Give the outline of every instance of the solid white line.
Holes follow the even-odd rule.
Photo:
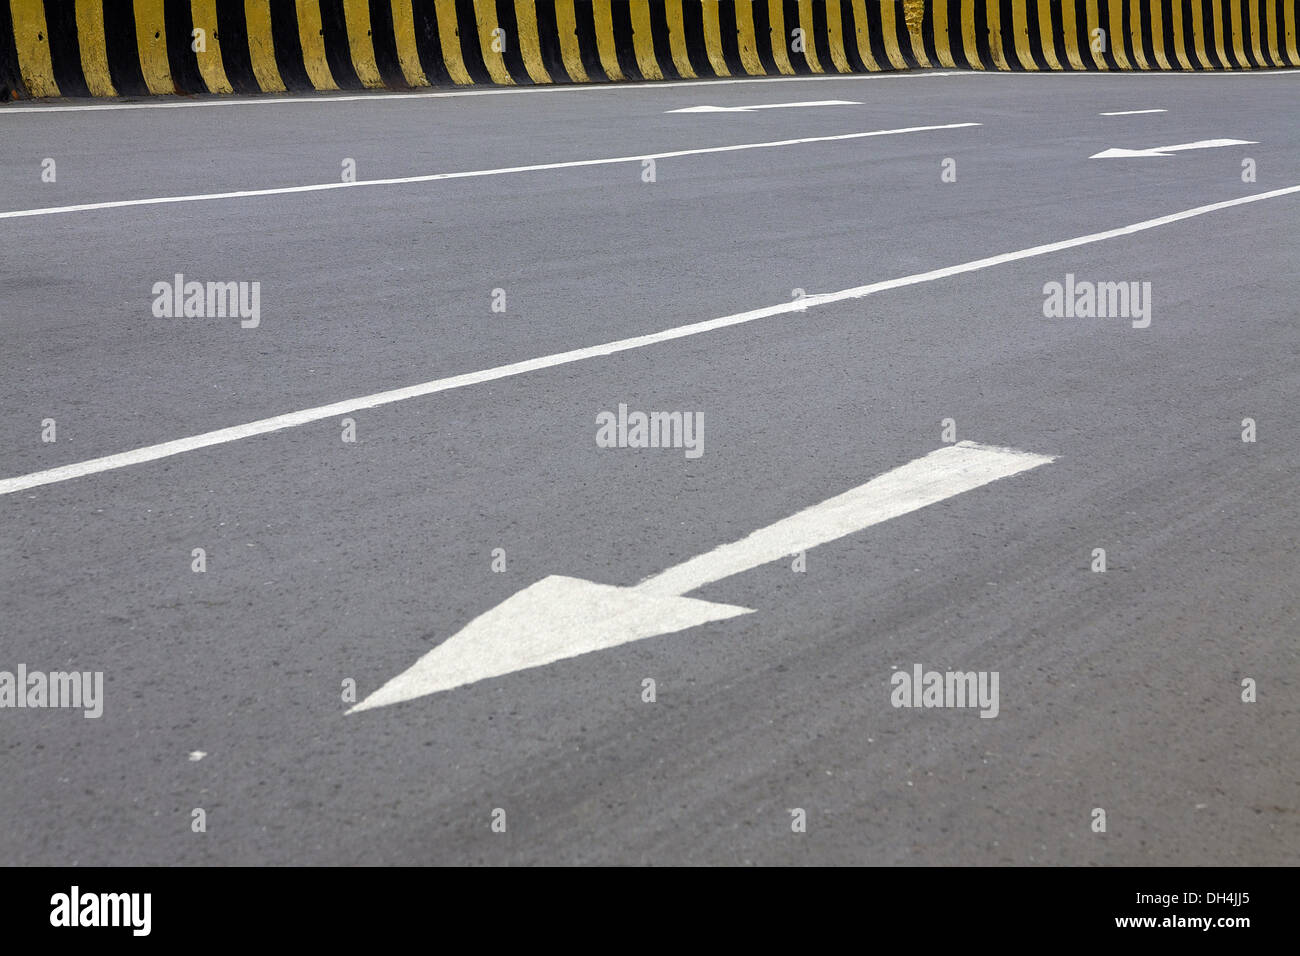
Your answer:
[[[328,103],[379,100],[415,101],[430,99],[507,95],[577,92],[613,92],[688,87],[702,89],[707,86],[785,82],[807,82],[909,79],[971,75],[969,71],[912,71],[870,74],[837,74],[817,76],[785,76],[674,81],[651,81],[632,83],[565,84],[448,90],[433,92],[378,92],[342,95],[317,95],[307,92],[295,94],[179,101],[45,105],[29,105],[18,103],[0,107],[0,116],[31,113],[81,112],[271,105],[311,105]]]
[[[1113,112],[1102,112],[1098,115],[1105,116],[1119,116],[1164,113],[1168,111],[1165,109],[1148,109],[1144,110],[1137,110]]]
[[[866,483],[756,531],[741,540],[715,548],[649,578],[634,587],[637,592],[681,596],[722,579],[790,555],[794,555],[991,482],[1055,461],[1053,457],[965,441],[940,449],[879,476]]]
[[[858,101],[836,100],[822,100],[818,101],[806,101],[721,107],[709,105],[702,105],[676,109],[665,111],[665,115],[679,113],[706,113],[747,112],[759,110],[807,107],[819,107],[839,105],[864,105]]]
[[[0,481],[0,495],[150,461],[382,405],[644,347],[822,305],[859,298],[887,290],[918,284],[1125,236],[1230,208],[1299,193],[1300,184],[1262,193],[1209,204],[1101,232],[1006,253],[922,273],[812,296],[665,330],[432,381],[295,412]]]
[[[0,219],[20,218],[128,207],[268,196],[385,185],[398,185],[539,171],[659,160],[680,157],[827,142],[842,141],[919,132],[944,130],[982,126],[978,123],[956,123],[950,124],[902,128],[754,143],[691,149],[608,158],[569,161],[492,169],[474,170],[372,180],[321,183],[286,187],[276,187],[218,193],[157,197],[0,212]]]

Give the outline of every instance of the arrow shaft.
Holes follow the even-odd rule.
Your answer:
[[[823,544],[991,482],[1053,461],[1050,457],[1015,450],[964,442],[939,450],[886,473],[850,491],[831,498],[728,544],[675,566],[638,584],[634,590],[644,593],[679,596],[735,574]]]

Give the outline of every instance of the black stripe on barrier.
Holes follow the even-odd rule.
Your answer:
[[[216,7],[217,23],[217,36],[220,44],[223,64],[227,79],[235,92],[242,94],[255,94],[262,91],[253,71],[244,3],[217,3]]]
[[[1291,57],[1287,40],[1285,12],[1287,2],[1295,4],[1296,0],[1275,0],[1276,6],[1276,18],[1278,25],[1278,54],[1280,63],[1284,66],[1300,66],[1300,62],[1294,61]]]
[[[610,4],[615,53],[622,73],[628,80],[637,81],[644,79],[635,55],[630,6],[627,2],[612,2]]]
[[[1098,19],[1097,26],[1104,31],[1104,47],[1100,54],[1090,53],[1094,61],[1099,55],[1109,70],[1121,70],[1119,62],[1115,55],[1114,48],[1117,41],[1122,45],[1125,30],[1117,34],[1107,26],[1106,14],[1109,4],[1101,4],[1098,9]],[[1089,44],[1091,45],[1093,39],[1089,35]],[[1089,30],[1085,24],[1085,34]],[[1173,0],[1175,4],[1181,0]],[[1086,60],[1084,62],[1094,62]]]
[[[665,79],[681,79],[682,75],[679,71],[673,56],[667,19],[665,0],[649,0],[649,15],[652,41],[657,62]]]
[[[455,0],[456,29],[459,35],[459,46],[466,71],[474,83],[491,84],[492,80],[485,63],[479,38],[476,14],[472,0]]]
[[[861,56],[858,46],[854,17],[852,9],[851,0],[826,0],[840,5],[841,27],[845,55],[850,68],[855,72],[868,72],[867,67]],[[937,2],[946,2],[946,0],[937,0]]]
[[[923,45],[927,58],[933,67],[941,68],[942,64],[939,59],[935,31],[934,3],[925,3],[921,30]]]
[[[326,61],[336,84],[341,89],[360,89],[362,85],[353,62],[342,0],[319,0]]]
[[[1265,19],[1265,3],[1245,4],[1243,11],[1243,24],[1245,32],[1243,43],[1249,60],[1256,68],[1267,68],[1271,65],[1267,58],[1267,33]],[[1260,49],[1256,55],[1256,47]]]
[[[507,72],[518,85],[532,85],[533,81],[524,63],[514,0],[495,0],[497,27],[503,31],[502,38],[503,42],[502,57]]]
[[[1112,17],[1112,13],[1109,3],[1099,8],[1100,24],[1106,32],[1107,42],[1107,49],[1113,53],[1117,61],[1121,53],[1134,70],[1136,70],[1136,61],[1133,55],[1128,22],[1124,17],[1125,12],[1123,3],[1120,4],[1118,21]]]
[[[555,83],[566,83],[572,81],[564,62],[560,44],[558,22],[553,1],[536,5],[536,18],[539,43],[543,64]]]
[[[681,6],[682,10],[682,26],[687,57],[692,68],[697,77],[707,78],[715,75],[708,57],[704,38],[702,6],[698,3],[683,2]]]
[[[723,59],[730,73],[734,76],[747,76],[748,72],[745,68],[740,54],[739,35],[739,27],[736,16],[735,3],[720,3],[718,9],[719,41]]]
[[[1177,48],[1175,37],[1172,8],[1169,4],[1164,4],[1162,8],[1161,28],[1160,32],[1166,61],[1173,71],[1181,71],[1181,65],[1176,52]],[[1154,41],[1154,22],[1152,27],[1153,43]]]
[[[867,3],[862,5],[862,12],[865,16],[865,26],[870,53],[882,70],[893,70],[894,68],[886,53],[884,39],[883,22],[878,4]],[[859,15],[855,4],[855,18]]]
[[[442,53],[440,36],[435,7],[431,2],[421,2],[417,0],[413,4],[413,22],[416,48],[422,70],[431,84],[437,85],[451,82]]]
[[[838,73],[831,54],[831,48],[825,3],[812,4],[812,35],[809,39],[809,47],[813,52],[816,59],[824,72],[830,74]]]
[[[287,3],[270,3],[270,12],[272,43],[276,63],[283,85],[290,91],[312,91],[314,87],[306,70],[295,6]]]
[[[192,48],[195,41],[191,5],[185,0],[164,0],[163,8],[168,64],[174,88],[178,94],[191,94],[213,92],[208,89],[198,65],[197,54]],[[204,45],[216,42],[213,37],[204,36]]]
[[[793,49],[795,35],[793,31],[798,29],[803,33],[802,26],[799,16],[799,7],[798,0],[782,0],[783,22],[784,32],[782,40],[786,49],[788,59],[795,73],[801,75],[806,75],[812,72],[807,60],[805,53],[797,52]],[[806,35],[802,37],[805,51],[808,43],[812,43],[812,37]]]
[[[1205,59],[1213,68],[1224,69],[1228,66],[1220,59],[1216,46],[1213,11],[1216,0],[1209,0],[1202,4],[1201,19],[1201,24],[1205,40],[1202,50]]]
[[[90,92],[86,82],[81,62],[74,2],[70,0],[45,0],[45,14],[49,48],[53,75],[63,97],[89,96]]]
[[[395,33],[392,16],[392,4],[386,0],[369,0],[369,8],[371,28],[371,39],[376,65],[386,88],[401,90],[410,88],[402,69],[398,53]]]
[[[15,37],[9,3],[0,3],[0,101],[6,101],[29,98],[29,94],[22,80],[17,55]]]
[[[104,3],[104,27],[107,57],[110,76],[114,86],[121,95],[148,96],[149,91],[143,77],[139,56],[133,6],[126,3]]]
[[[989,33],[987,12],[982,3],[975,6],[976,15],[974,25],[975,45],[978,58],[986,71],[996,71],[997,67],[993,56]]]
[[[595,30],[594,13],[594,5],[588,0],[578,0],[574,3],[575,25],[581,58],[589,80],[595,81],[608,80],[607,75],[600,60]]]
[[[1032,64],[1021,63],[1022,68],[1027,70],[1036,67],[1042,70],[1049,70],[1050,66],[1046,57],[1037,9],[1030,9],[1026,17],[1027,41]],[[1016,60],[1020,60],[1019,50],[1016,46]],[[1048,37],[1049,42],[1052,37]]]
[[[762,67],[764,74],[771,76],[779,74],[771,50],[771,36],[769,12],[765,0],[756,0],[752,5],[751,16],[754,34],[755,53]],[[749,71],[743,71],[746,76]]]
[[[961,0],[949,0],[948,6],[949,20],[949,46],[953,53],[955,63],[960,67],[975,69],[970,55],[966,49],[962,25]],[[978,42],[975,51],[978,55]]]

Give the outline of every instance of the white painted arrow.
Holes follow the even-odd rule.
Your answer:
[[[728,544],[683,562],[632,587],[617,587],[559,575],[547,576],[478,617],[354,707],[348,713],[389,705],[575,656],[748,613],[751,609],[684,597],[690,591],[775,560],[798,553],[981,486],[1053,461],[1052,457],[965,441],[936,451]]]
[[[1089,158],[1122,158],[1167,156],[1175,152],[1199,149],[1238,145],[1255,145],[1258,141],[1246,141],[1234,139],[1211,139],[1182,144],[1144,149],[1134,149],[1113,148],[1094,154]]]
[[[665,113],[704,113],[727,112],[743,112],[766,109],[831,106],[838,105],[863,105],[858,101],[827,100],[823,101],[808,101],[733,107],[699,106],[665,111]]]

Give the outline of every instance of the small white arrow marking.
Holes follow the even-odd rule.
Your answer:
[[[1246,141],[1234,139],[1213,139],[1169,146],[1135,150],[1120,148],[1111,148],[1093,155],[1089,158],[1121,158],[1166,156],[1179,151],[1239,145],[1255,145],[1258,141]]]
[[[827,100],[823,101],[809,101],[734,107],[699,106],[666,111],[664,113],[704,113],[727,112],[745,112],[766,109],[831,106],[840,105],[863,105],[858,101]]]
[[[389,705],[575,656],[748,613],[751,609],[684,597],[686,593],[722,579],[839,538],[975,488],[1053,461],[1052,457],[965,441],[936,451],[728,544],[683,562],[632,587],[617,587],[559,575],[547,576],[478,617],[354,707],[348,713]]]

